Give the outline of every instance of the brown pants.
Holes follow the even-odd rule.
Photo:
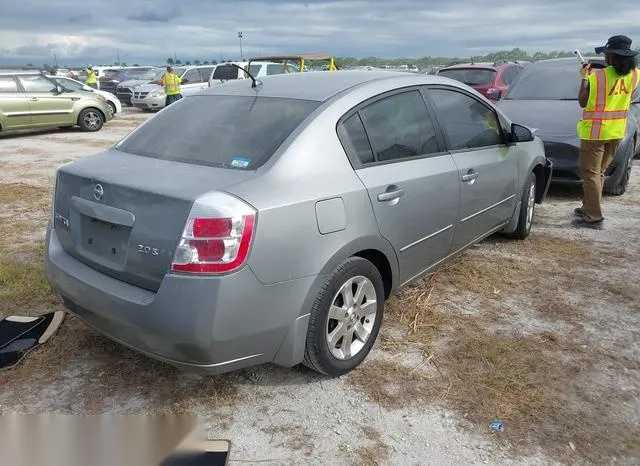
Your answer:
[[[604,218],[602,213],[601,202],[605,172],[611,163],[613,159],[618,146],[621,140],[611,140],[607,141],[591,140],[582,140],[580,148],[580,169],[583,182],[583,205],[585,221],[590,222],[600,221]]]

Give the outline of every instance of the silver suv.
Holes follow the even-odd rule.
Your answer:
[[[95,93],[72,91],[39,72],[25,71],[0,71],[0,131],[20,129],[79,126],[86,131],[97,131],[101,129],[104,123],[112,118],[113,114],[110,107],[105,98]]]

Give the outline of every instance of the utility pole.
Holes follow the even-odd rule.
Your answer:
[[[240,32],[238,32],[239,41],[240,45],[240,61],[243,62],[243,55],[242,42],[243,34],[240,30]]]
[[[55,49],[53,51],[55,63],[56,69],[58,66],[57,57]]]
[[[120,61],[119,48],[117,50],[117,61],[118,65],[120,65]]]

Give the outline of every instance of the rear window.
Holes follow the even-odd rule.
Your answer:
[[[230,65],[220,65],[215,68],[212,79],[227,80],[237,79],[240,71],[237,67]]]
[[[458,68],[454,69],[443,69],[439,71],[438,75],[453,79],[464,83],[470,86],[474,86],[485,85],[493,83],[496,75],[496,71],[492,69],[468,68]]]
[[[169,106],[119,144],[116,149],[132,154],[166,160],[219,167],[252,170],[264,164],[284,141],[320,103],[306,100],[260,97],[228,96],[211,96],[203,95],[185,98]]]
[[[508,100],[577,100],[580,86],[580,80],[576,78],[578,66],[572,59],[571,61],[556,63],[545,63],[541,62],[537,64],[531,65],[522,71],[504,98]],[[594,68],[599,68],[603,66],[594,63]]]

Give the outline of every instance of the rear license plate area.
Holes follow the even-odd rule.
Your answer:
[[[82,215],[81,218],[81,248],[86,254],[95,258],[99,258],[103,261],[115,266],[122,267],[125,262],[131,228],[107,222],[97,219]]]

